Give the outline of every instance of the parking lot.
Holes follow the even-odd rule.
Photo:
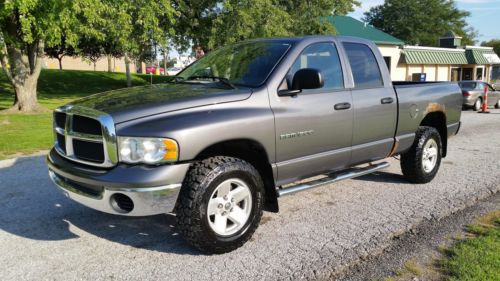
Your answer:
[[[463,112],[460,135],[450,139],[447,158],[443,159],[439,173],[431,183],[423,185],[409,184],[403,180],[397,159],[390,159],[391,167],[382,172],[300,193],[280,199],[280,214],[265,213],[262,222],[252,240],[241,248],[228,254],[213,256],[202,255],[188,246],[176,232],[174,215],[163,215],[146,218],[133,218],[108,215],[80,206],[61,195],[49,180],[43,156],[24,157],[14,161],[3,161],[0,168],[0,280],[72,280],[76,279],[107,280],[149,280],[153,279],[172,280],[229,280],[324,279],[367,256],[379,253],[391,243],[393,237],[409,230],[424,220],[443,218],[500,190],[500,110],[491,109],[491,114],[480,114],[470,111]]]

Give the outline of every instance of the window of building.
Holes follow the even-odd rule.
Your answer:
[[[484,68],[482,67],[478,67],[476,70],[476,80],[483,80],[484,72]]]
[[[383,82],[379,66],[375,57],[373,53],[370,48],[366,45],[357,43],[343,43],[344,48],[346,51],[347,55],[351,68],[356,88],[370,88],[383,86]]]
[[[390,74],[391,72],[391,57],[387,56],[384,56],[384,60],[386,64],[389,71]]]

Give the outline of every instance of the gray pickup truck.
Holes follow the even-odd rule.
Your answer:
[[[299,191],[370,173],[387,167],[389,163],[377,161],[400,154],[402,174],[412,183],[426,183],[434,178],[447,151],[448,138],[459,131],[462,102],[461,90],[456,83],[392,83],[383,57],[372,42],[352,37],[312,36],[308,37],[253,40],[223,47],[208,54],[179,73],[170,83],[111,91],[86,97],[56,109],[54,113],[54,130],[55,144],[47,158],[50,177],[66,196],[91,208],[116,215],[143,216],[174,212],[177,218],[179,232],[195,247],[206,253],[221,253],[233,250],[243,245],[258,227],[263,211],[278,212],[278,197]]]

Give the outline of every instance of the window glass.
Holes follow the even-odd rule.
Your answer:
[[[340,89],[344,88],[343,78],[340,60],[338,54],[336,47],[333,43],[318,43],[307,47],[303,51],[292,66],[286,77],[288,88],[291,88],[293,76],[298,70],[306,68],[311,68],[319,70],[324,80],[324,84],[323,89]]]
[[[344,48],[346,52],[351,68],[356,89],[357,88],[365,88],[378,87],[383,86],[382,78],[379,66],[375,57],[373,53],[370,48],[366,45],[357,43],[343,43]]]
[[[251,42],[229,45],[209,53],[179,73],[177,77],[187,80],[193,77],[222,77],[228,80],[233,84],[251,87],[256,87],[264,83],[271,72],[290,47],[290,44],[261,41],[251,41]]]
[[[479,88],[476,82],[460,82],[458,83],[462,90],[473,90],[477,88]]]

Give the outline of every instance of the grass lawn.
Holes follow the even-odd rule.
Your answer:
[[[488,215],[480,219],[476,224],[468,226],[467,231],[471,236],[455,245],[447,251],[447,256],[442,262],[442,266],[445,272],[449,276],[447,280],[500,280],[500,210]]]
[[[53,109],[75,99],[100,92],[126,87],[126,79],[124,73],[113,73],[88,71],[56,70],[43,70],[38,81],[38,98],[41,105],[49,109]],[[53,142],[51,113],[33,114],[10,114],[0,113],[0,159],[8,158],[16,154],[27,154],[42,150],[49,149]],[[0,110],[8,108],[12,105],[14,97],[14,91],[3,71],[4,70],[0,70]],[[146,85],[150,83],[150,76],[132,74],[132,84],[135,86]],[[153,76],[153,83],[159,83],[167,81],[169,78],[165,76]]]

